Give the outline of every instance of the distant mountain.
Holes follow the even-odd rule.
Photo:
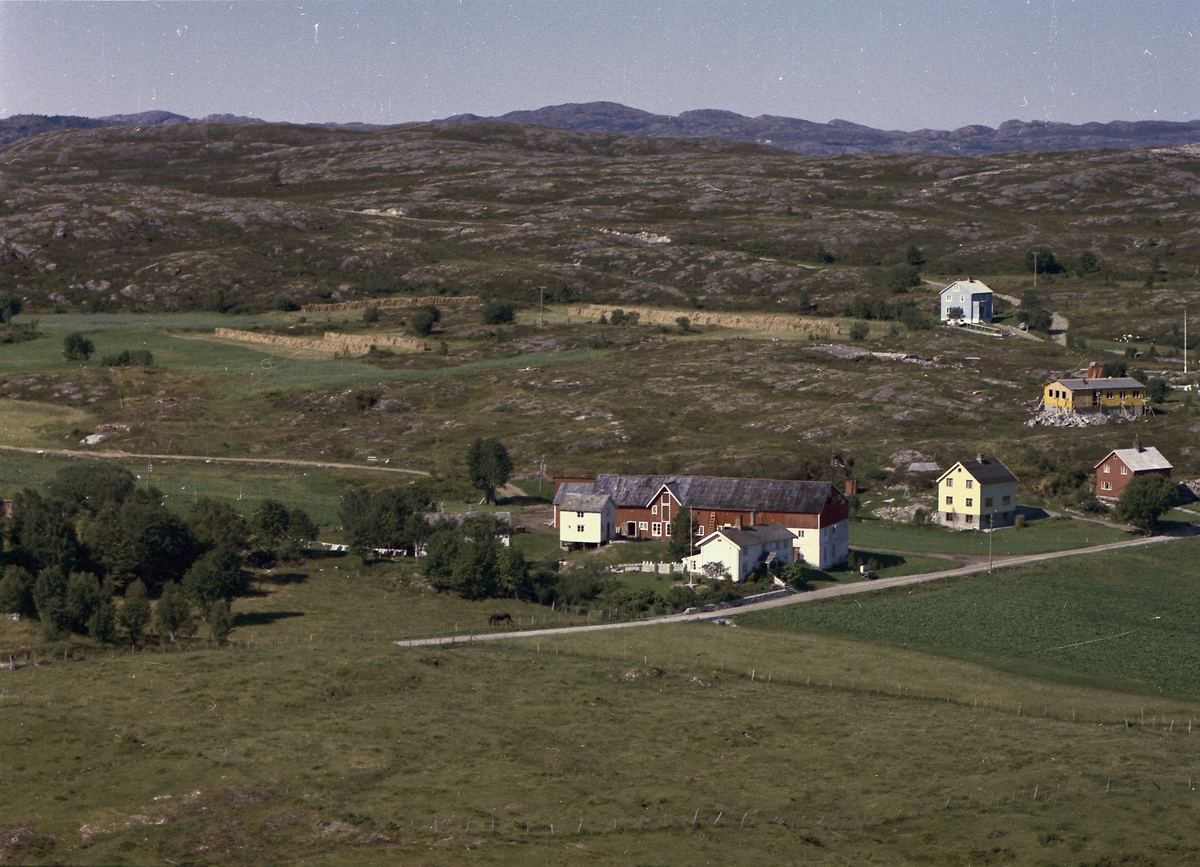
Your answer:
[[[453,116],[447,121],[499,121],[596,132],[631,134],[652,137],[703,137],[761,143],[807,155],[829,155],[861,153],[974,155],[1012,151],[1049,151],[1179,145],[1200,142],[1200,121],[1178,122],[1149,121],[1072,124],[1037,121],[1008,120],[995,129],[977,124],[950,131],[925,129],[915,131],[881,130],[838,119],[823,124],[800,119],[764,115],[752,118],[726,111],[712,110],[687,111],[675,116],[654,114],[611,102],[555,105],[531,111],[517,111],[489,119],[470,114]]]
[[[68,130],[91,129],[115,126],[152,126],[192,122],[215,123],[266,123],[257,118],[227,114],[211,114],[203,118],[195,119],[165,111],[150,111],[142,113],[114,115],[97,118],[77,116],[16,115],[0,120],[0,146],[31,136],[43,133]],[[387,128],[383,125],[352,122],[348,123],[328,122],[308,125],[324,128],[369,132]]]

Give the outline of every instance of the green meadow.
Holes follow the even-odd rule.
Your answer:
[[[17,667],[0,675],[10,746],[0,772],[6,803],[6,860],[21,863],[91,864],[300,862],[462,864],[558,863],[588,859],[636,864],[761,863],[1183,863],[1199,854],[1191,834],[1200,806],[1196,793],[1199,692],[1192,686],[1194,540],[1157,547],[917,590],[736,617],[739,628],[702,623],[436,647],[398,648],[395,638],[485,631],[496,602],[469,603],[429,591],[400,563],[363,567],[356,557],[325,556],[259,576],[252,595],[235,603],[238,627],[220,651],[201,637],[142,649],[39,643],[29,623],[0,626],[0,649]],[[529,604],[505,602],[522,627],[584,621]],[[1133,627],[1133,641],[1091,644],[1047,653],[1049,643],[1070,644]],[[1092,574],[1102,561],[1110,577]]]

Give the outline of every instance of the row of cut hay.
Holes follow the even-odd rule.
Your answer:
[[[319,340],[223,328],[217,328],[214,335],[219,338],[284,347],[333,353],[366,354],[373,347],[405,352],[420,352],[428,350],[425,341],[417,339],[382,335],[346,335],[328,332]]]
[[[727,313],[696,310],[673,310],[643,307],[620,307],[626,313],[637,312],[641,323],[675,325],[678,318],[686,316],[692,325],[772,332],[784,332],[833,336],[842,333],[838,320],[784,315]],[[569,315],[597,319],[602,315],[609,315],[616,306],[587,305],[570,308]]]
[[[324,304],[308,304],[301,307],[302,312],[311,313],[363,310],[374,307],[380,309],[404,308],[430,305],[439,306],[453,306],[469,304],[478,301],[477,296],[424,296],[415,298],[407,297],[394,297],[366,300]]]

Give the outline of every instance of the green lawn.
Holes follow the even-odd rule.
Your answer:
[[[1014,671],[1097,683],[1200,700],[1195,674],[1200,665],[1200,572],[1197,568],[1200,540],[1193,539],[1097,556],[1081,556],[1002,573],[859,598],[800,605],[739,619],[746,624],[769,629],[785,628],[841,635],[969,658]]]
[[[989,548],[988,533],[955,531],[932,525],[920,526],[884,521],[864,521],[850,523],[851,545],[856,548],[987,556]],[[1031,522],[1023,528],[1012,527],[996,530],[992,536],[993,553],[998,556],[1036,554],[1125,540],[1131,537],[1127,532],[1091,522],[1064,518],[1049,518]]]

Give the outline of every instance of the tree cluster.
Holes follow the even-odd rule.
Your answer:
[[[862,320],[899,321],[908,328],[917,329],[929,327],[929,317],[919,306],[916,301],[904,299],[892,302],[881,299],[872,299],[858,296],[845,305],[843,311],[843,316]]]
[[[364,552],[380,549],[402,550],[413,554],[430,534],[431,529],[424,516],[433,503],[424,487],[415,483],[407,486],[372,491],[362,488],[348,488],[342,494],[339,515],[348,544]]]
[[[160,634],[175,636],[185,632],[195,610],[218,633],[232,626],[231,599],[247,590],[243,557],[264,554],[270,559],[317,535],[307,514],[264,499],[247,522],[228,503],[198,498],[185,519],[168,509],[159,490],[142,486],[125,468],[107,464],[75,464],[58,471],[42,492],[27,487],[14,496],[14,516],[5,525],[4,577],[0,581],[0,607],[39,619],[49,639],[68,633],[86,634],[99,641],[112,641],[119,625],[136,644],[157,615]],[[151,608],[152,597],[159,597],[156,613]]]

